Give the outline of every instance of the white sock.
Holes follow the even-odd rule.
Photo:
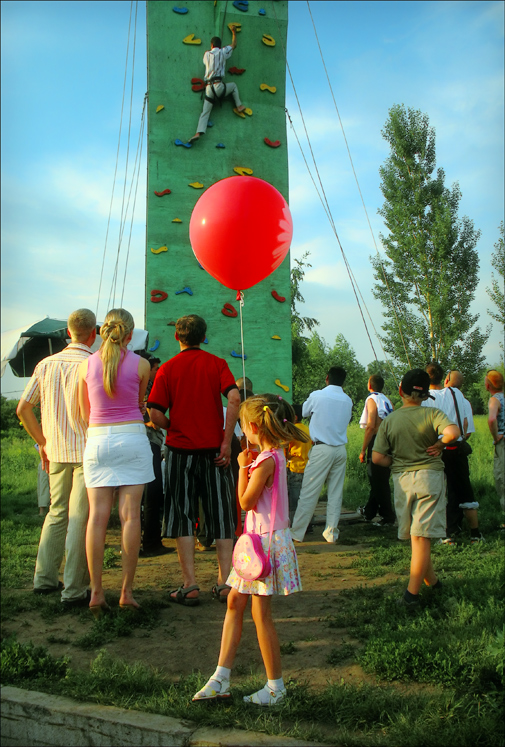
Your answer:
[[[221,666],[217,666],[217,667],[214,674],[211,679],[213,679],[218,676],[221,678],[230,681],[231,669]]]
[[[270,689],[274,691],[277,691],[285,689],[283,678],[281,677],[280,679],[274,680],[269,679],[267,680],[267,684]]]

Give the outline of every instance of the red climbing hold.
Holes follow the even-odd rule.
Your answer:
[[[225,303],[224,306],[221,311],[225,316],[232,317],[232,318],[237,317],[238,313],[233,306],[229,303]]]
[[[240,69],[236,67],[232,67],[228,69],[228,72],[233,75],[241,75],[247,70],[245,69]]]
[[[192,86],[192,90],[195,91],[201,91],[205,88],[205,84],[203,80],[199,78],[192,78],[191,80]]]
[[[171,193],[171,190],[169,189],[165,189],[165,190],[161,192],[155,191],[154,193],[155,195],[160,197]]]
[[[264,138],[264,142],[270,147],[275,148],[279,147],[281,144],[282,143],[278,140],[277,140],[274,142],[273,142],[267,138]]]
[[[160,290],[151,290],[151,298],[150,300],[155,303],[161,302],[167,299],[169,295],[165,292]]]
[[[279,294],[274,290],[272,290],[271,293],[274,299],[281,303],[285,302],[285,297],[279,296]]]

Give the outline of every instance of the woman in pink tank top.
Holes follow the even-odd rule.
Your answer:
[[[102,572],[106,530],[112,507],[115,488],[119,488],[119,512],[122,530],[121,548],[122,552],[122,586],[119,604],[121,608],[135,609],[139,607],[133,596],[133,584],[139,552],[141,535],[140,506],[145,483],[154,480],[151,451],[145,429],[141,409],[150,373],[150,363],[126,348],[133,335],[134,321],[130,313],[122,308],[109,311],[100,330],[103,341],[100,349],[86,360],[79,368],[79,402],[82,416],[89,424],[83,466],[90,510],[86,536],[86,551],[90,575],[91,588],[90,611],[97,618],[109,610],[102,584]]]

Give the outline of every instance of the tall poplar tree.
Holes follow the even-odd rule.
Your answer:
[[[395,360],[405,366],[422,367],[432,360],[438,361],[443,367],[459,368],[471,382],[478,375],[483,363],[482,349],[489,334],[475,326],[479,316],[469,313],[478,280],[479,261],[476,247],[480,234],[468,217],[457,217],[461,194],[457,182],[449,190],[444,183],[445,175],[442,167],[436,170],[435,133],[427,115],[403,105],[391,107],[382,135],[390,145],[390,155],[380,169],[381,182],[384,204],[378,211],[384,221],[389,234],[380,236],[386,256],[372,258],[376,283],[372,291],[384,308],[384,347]]]

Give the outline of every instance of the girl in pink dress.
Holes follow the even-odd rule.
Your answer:
[[[231,671],[242,633],[244,613],[249,597],[252,597],[252,614],[268,680],[264,688],[249,696],[244,697],[244,701],[262,706],[272,706],[281,702],[286,695],[282,674],[279,643],[271,612],[271,599],[273,594],[287,595],[302,590],[296,555],[289,530],[289,514],[285,458],[281,445],[300,438],[300,431],[294,426],[295,416],[291,405],[276,395],[266,394],[251,397],[243,402],[240,409],[241,426],[249,444],[260,446],[260,455],[247,448],[238,457],[239,467],[238,495],[242,509],[248,511],[246,530],[260,535],[264,551],[268,554],[275,468],[279,468],[278,491],[270,554],[271,573],[263,580],[245,581],[232,569],[226,584],[232,587],[227,599],[227,611],[223,628],[218,667],[203,689],[195,694],[193,701],[211,700],[229,697]]]

